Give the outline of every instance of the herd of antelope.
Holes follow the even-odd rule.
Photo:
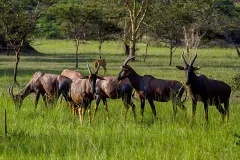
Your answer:
[[[158,79],[150,75],[146,75],[142,76],[136,73],[133,68],[128,65],[128,62],[136,57],[128,57],[124,62],[119,73],[116,77],[112,76],[99,76],[98,73],[100,65],[97,61],[93,73],[88,64],[86,64],[90,75],[84,76],[78,72],[66,69],[60,75],[54,74],[46,74],[42,72],[36,72],[28,83],[20,93],[14,95],[13,90],[13,85],[10,86],[8,90],[9,94],[14,102],[17,110],[21,108],[23,100],[31,93],[36,93],[35,104],[35,109],[37,108],[39,97],[42,96],[45,106],[46,106],[50,103],[55,105],[61,94],[71,107],[73,112],[78,114],[82,125],[85,112],[87,109],[89,118],[89,124],[94,119],[100,102],[102,99],[107,115],[107,119],[109,116],[107,98],[113,99],[117,99],[121,98],[125,107],[125,121],[128,109],[131,107],[133,112],[134,118],[136,121],[136,115],[135,106],[132,100],[133,91],[134,89],[140,100],[141,114],[141,121],[143,121],[145,99],[147,99],[151,107],[155,120],[157,117],[154,101],[165,102],[172,101],[173,112],[174,118],[177,111],[177,106],[183,110],[186,109],[183,103],[186,99],[188,90],[191,96],[192,102],[192,122],[193,124],[198,100],[204,103],[205,119],[208,124],[208,105],[215,105],[217,109],[222,115],[222,120],[226,117],[227,124],[229,119],[229,100],[231,93],[231,89],[229,85],[222,81],[209,79],[204,75],[196,75],[195,71],[200,69],[200,67],[194,67],[193,64],[197,57],[197,52],[188,65],[182,53],[181,57],[186,67],[179,66],[175,66],[179,69],[185,71],[186,83],[182,85],[179,81],[173,80],[168,80]],[[91,102],[95,99],[94,113],[91,117]]]

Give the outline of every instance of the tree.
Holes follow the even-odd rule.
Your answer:
[[[22,49],[24,44],[29,40],[34,32],[37,22],[37,21],[41,16],[48,8],[50,6],[54,3],[54,0],[44,0],[34,1],[24,0],[20,1],[10,0],[0,0],[0,4],[1,8],[0,13],[0,19],[2,26],[1,33],[4,35],[9,47],[10,47],[14,50],[16,57],[15,65],[14,70],[14,75],[13,77],[14,83],[17,83],[17,78],[16,80],[17,74],[18,65],[20,58],[20,53]]]
[[[61,39],[66,38],[63,32],[61,27],[61,23],[62,23],[60,19],[58,19],[54,13],[48,10],[38,22],[34,35],[34,36],[38,38],[55,39]]]
[[[216,9],[217,18],[215,19],[215,23],[213,26],[212,30],[215,34],[220,35],[229,43],[233,45],[239,57],[240,57],[239,45],[240,43],[240,31],[239,27],[240,23],[240,8],[237,4],[230,1],[221,1]]]
[[[107,40],[115,40],[119,37],[118,36],[122,31],[122,30],[114,20],[112,20],[112,17],[111,10],[109,10],[109,3],[105,3],[107,2],[105,1],[98,0],[98,1],[93,0],[92,3],[87,3],[90,5],[94,8],[96,9],[97,17],[95,17],[95,21],[97,21],[93,23],[96,24],[92,26],[93,29],[91,30],[95,31],[95,32],[91,38],[96,39],[99,41],[99,47],[98,45],[99,55],[100,60],[101,58],[101,53],[102,43]],[[115,14],[116,16],[116,13]]]
[[[130,20],[131,24],[130,37],[130,49],[129,56],[135,56],[136,44],[139,37],[138,33],[142,23],[145,17],[147,11],[148,5],[148,0],[140,0],[142,1],[134,0],[124,0],[124,5],[125,7],[129,13]],[[131,59],[134,61],[135,59],[136,58]]]
[[[96,35],[99,42],[99,57],[101,60],[101,53],[102,43],[107,40],[117,39],[116,38],[116,34],[121,32],[121,28],[118,27],[114,24],[110,22],[107,22],[103,21],[99,18],[97,22],[96,29],[96,33],[97,31]]]
[[[53,10],[53,11],[57,16],[59,18],[63,21],[62,22],[61,26],[64,32],[68,37],[73,39],[75,48],[75,57],[76,61],[75,66],[77,69],[78,65],[78,52],[80,43],[86,40],[94,31],[92,25],[93,27],[96,22],[97,12],[93,7],[87,5],[87,3],[81,4],[73,2],[74,3],[61,4],[51,9]]]
[[[185,51],[189,54],[197,51],[197,49],[203,37],[209,33],[206,32],[218,30],[218,24],[219,20],[221,21],[226,16],[230,14],[232,14],[233,11],[232,2],[228,0],[208,0],[210,1],[194,0],[196,1],[187,0],[183,5],[183,9],[185,10],[185,14],[184,18],[187,22],[184,26],[184,35]],[[228,26],[229,28],[229,23]]]
[[[152,5],[151,13],[151,19],[147,23],[151,26],[149,31],[151,36],[156,40],[160,40],[162,42],[170,49],[169,64],[170,66],[172,63],[172,56],[178,46],[181,45],[181,41],[183,36],[183,25],[185,24],[182,10],[178,9],[180,8],[180,4],[177,2],[163,2],[156,4]]]

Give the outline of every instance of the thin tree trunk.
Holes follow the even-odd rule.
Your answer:
[[[173,50],[172,52],[173,47],[171,45],[170,50],[170,57],[169,66],[171,66],[172,62],[172,58]]]
[[[172,62],[172,61],[173,47],[174,47],[173,44],[172,39],[170,42],[170,57],[169,66],[171,66]]]
[[[75,45],[76,49],[75,54],[75,67],[78,68],[78,52],[79,44],[79,40],[77,39],[75,39]]]
[[[144,58],[144,63],[146,61],[148,50],[149,42],[147,42],[146,47]]]
[[[235,48],[239,57],[240,57],[240,52],[237,45],[236,45],[232,39],[232,38],[225,34],[224,33],[224,37],[229,41],[230,41]]]
[[[14,70],[14,78],[13,76],[14,80],[14,83],[17,83],[17,76],[18,68],[18,64],[20,59],[19,55],[21,48],[21,47],[17,49],[16,54],[16,58]]]
[[[125,49],[124,47],[125,51],[125,55],[129,55],[130,49],[129,45],[125,42],[124,41],[124,45]]]
[[[235,48],[239,57],[240,57],[240,52],[237,45],[234,45]]]
[[[5,108],[4,119],[4,127],[5,137],[7,137],[7,112]]]
[[[99,46],[99,57],[101,60],[101,51],[102,45],[102,41],[100,41]]]
[[[126,34],[127,36],[126,32],[127,28],[127,21],[125,17],[124,31],[123,39],[124,43],[125,55],[129,55],[129,46],[126,41],[127,41]]]
[[[130,42],[130,51],[129,55],[130,57],[135,56],[135,52],[136,48],[135,50],[136,46],[136,40],[135,42],[134,40]],[[135,58],[133,58],[132,61],[135,61]]]
[[[23,39],[18,46],[17,45],[15,49],[14,47],[14,50],[16,55],[16,59],[14,71],[14,74],[13,77],[14,75],[13,79],[15,84],[17,84],[17,79],[18,65],[20,59],[19,55],[21,50],[24,43]]]

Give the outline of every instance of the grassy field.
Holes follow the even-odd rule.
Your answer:
[[[165,103],[155,102],[158,118],[157,122],[153,123],[153,119],[152,112],[148,103],[146,103],[144,119],[143,123],[140,122],[140,101],[134,100],[137,110],[137,122],[134,121],[133,114],[129,111],[127,121],[124,122],[122,113],[124,112],[123,103],[119,100],[108,100],[109,104],[110,119],[106,121],[106,116],[102,102],[91,127],[87,122],[88,117],[86,113],[84,124],[81,126],[77,116],[72,115],[70,109],[66,107],[66,103],[59,104],[55,107],[45,108],[43,101],[41,99],[36,111],[34,111],[34,94],[26,98],[20,111],[16,112],[14,104],[7,92],[8,86],[12,83],[15,58],[13,54],[9,56],[1,53],[0,60],[0,159],[118,159],[228,159],[240,159],[240,101],[238,97],[239,91],[233,91],[230,101],[230,120],[229,125],[221,124],[221,116],[215,107],[209,107],[209,118],[210,124],[206,125],[204,119],[204,111],[202,103],[198,103],[195,125],[191,128],[191,105],[189,97],[185,104],[187,107],[187,117],[183,111],[178,110],[177,117],[173,121],[173,114],[171,102]],[[33,73],[37,71],[60,74],[66,68],[79,71],[86,74],[87,70],[86,62],[88,61],[93,68],[93,61],[98,58],[97,43],[93,42],[80,45],[79,68],[75,69],[74,47],[72,41],[54,40],[39,40],[34,43],[34,47],[41,53],[37,54],[22,54],[19,65],[19,70],[17,79],[20,86],[14,88],[14,93],[19,92],[27,83],[31,78]],[[167,79],[174,79],[184,82],[184,71],[179,71],[175,66],[184,64],[180,58],[181,47],[174,54],[172,67],[168,65],[169,61],[168,48],[152,47],[149,48],[149,55],[145,63],[143,60],[145,48],[145,44],[138,44],[139,50],[137,54],[137,61],[128,63],[141,75],[150,74],[158,78]],[[239,59],[234,49],[225,49],[215,48],[213,49],[199,49],[195,65],[203,67],[198,73],[203,73],[210,78],[222,80],[233,86],[233,77],[239,73],[240,67]],[[107,62],[108,75],[112,75],[116,76],[120,70],[120,66],[126,58],[123,54],[123,50],[121,44],[117,42],[107,42],[103,44],[103,56]],[[8,136],[4,137],[4,110],[7,109],[7,116]],[[104,73],[100,68],[100,74]]]

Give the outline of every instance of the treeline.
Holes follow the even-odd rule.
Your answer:
[[[187,53],[189,54],[195,51],[200,45],[209,44],[210,41],[221,42],[234,46],[239,56],[238,45],[240,42],[240,16],[240,6],[238,2],[229,0],[23,0],[19,1],[13,0],[0,0],[0,44],[1,49],[13,49],[16,54],[16,67],[19,59],[19,54],[24,45],[36,38],[59,39],[73,39],[76,50],[76,66],[77,68],[78,46],[88,40],[95,40],[99,41],[99,53],[101,56],[101,47],[103,42],[107,40],[119,40],[123,42],[126,54],[134,56],[137,49],[135,44],[140,41],[146,42],[146,51],[145,55],[147,56],[147,47],[153,42],[159,42],[170,49],[170,66],[172,61],[172,56],[177,46],[184,46]],[[220,45],[224,43],[216,43],[212,45]]]

